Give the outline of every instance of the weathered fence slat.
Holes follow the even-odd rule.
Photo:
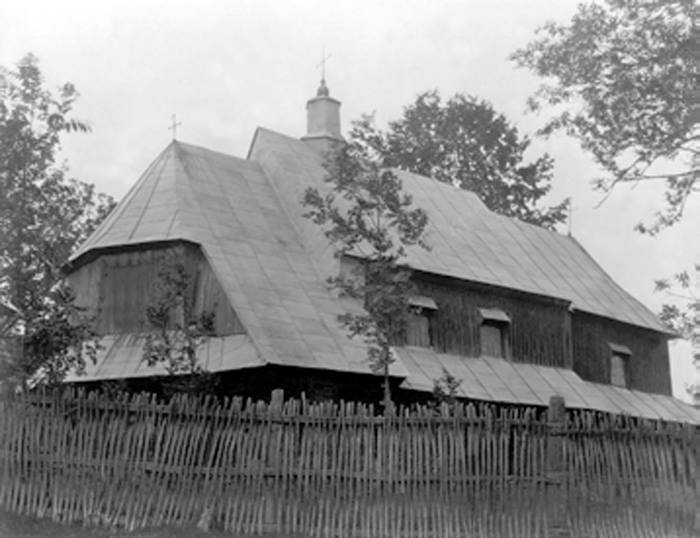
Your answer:
[[[538,408],[499,409],[482,404],[392,409],[386,416],[377,416],[372,406],[347,402],[313,404],[304,399],[284,401],[281,392],[274,393],[271,403],[176,396],[166,405],[147,395],[106,397],[76,392],[11,395],[0,401],[0,508],[59,521],[133,529],[166,524],[191,525],[237,533],[281,533],[352,538],[362,536],[431,538],[441,536],[692,536],[696,525],[695,505],[698,493],[698,433],[694,426],[646,421],[579,411],[566,413],[562,401],[551,403],[548,415]]]

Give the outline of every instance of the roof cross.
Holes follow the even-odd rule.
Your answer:
[[[172,139],[176,141],[177,131],[177,127],[181,125],[182,125],[182,123],[177,121],[176,114],[172,114],[171,117],[171,124],[168,128],[168,130],[172,130],[173,134]]]
[[[331,56],[330,54],[326,55],[325,48],[324,46],[322,49],[322,54],[321,61],[316,66],[316,68],[321,68],[322,78],[321,76],[322,81],[325,81],[325,72],[326,62]]]

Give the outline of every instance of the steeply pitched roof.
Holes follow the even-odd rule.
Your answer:
[[[303,217],[300,201],[307,185],[321,185],[324,174],[320,156],[300,141],[262,129],[257,131],[249,161],[174,141],[155,160],[106,221],[70,259],[77,265],[87,253],[105,248],[170,240],[185,240],[198,243],[248,334],[210,339],[204,352],[209,370],[218,371],[274,364],[352,372],[369,373],[364,345],[347,337],[336,317],[354,305],[340,302],[328,289],[324,278],[337,270],[337,262],[321,229]],[[490,213],[474,194],[401,171],[405,187],[429,214],[431,253],[410,252],[409,264],[418,269],[572,301],[577,309],[650,328],[661,329],[652,313],[619,288],[574,240]],[[470,398],[541,405],[549,392],[563,393],[570,405],[672,420],[692,420],[674,399],[584,382],[571,371],[488,359],[464,358],[416,348],[400,348],[391,374],[405,379],[405,387],[430,391],[442,364],[468,382],[461,390]],[[142,344],[138,335],[107,336],[98,365],[90,366],[86,376],[74,381],[155,375],[139,361]]]
[[[302,141],[263,129],[257,130],[248,161],[177,142],[168,146],[150,166],[116,209],[70,260],[75,260],[90,250],[104,247],[176,239],[188,240],[201,244],[211,239],[210,230],[225,235],[228,241],[261,241],[279,245],[303,258],[307,251],[325,279],[335,266],[328,242],[320,229],[302,216],[304,209],[299,203],[308,185],[322,185],[324,174],[319,154]],[[407,172],[398,171],[405,189],[429,215],[427,237],[432,250],[410,249],[406,262],[414,269],[570,301],[574,309],[663,332],[667,331],[653,313],[613,281],[574,238],[490,212],[475,194]]]
[[[407,264],[418,270],[570,301],[574,309],[662,332],[668,332],[655,315],[612,280],[574,238],[490,212],[474,193],[404,171],[397,171],[405,190],[412,195],[416,206],[424,209],[428,214],[427,240],[431,247],[430,252],[416,247],[408,251]],[[299,202],[307,185],[322,185],[324,173],[319,155],[302,141],[264,129],[258,129],[248,157],[259,162],[279,193],[288,215],[313,253],[322,254],[326,242],[315,225],[302,217],[303,210]]]
[[[305,251],[301,240],[286,216],[278,196],[259,164],[179,142],[173,142],[163,151],[104,223],[71,258],[72,264],[92,250],[117,246],[167,240],[187,240],[199,244],[258,353],[259,365],[267,363],[367,373],[366,352],[362,344],[349,339],[337,322],[337,315],[346,310],[328,289]],[[406,372],[399,363],[393,374],[405,377]]]

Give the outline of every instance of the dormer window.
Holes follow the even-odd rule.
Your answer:
[[[430,328],[430,319],[437,310],[437,306],[435,302],[432,298],[424,296],[414,295],[409,298],[409,310],[406,331],[406,345],[430,348],[433,343]]]
[[[506,358],[510,357],[510,343],[509,338],[511,321],[509,316],[502,310],[495,308],[478,308],[481,320],[480,327],[481,355],[484,356]]]
[[[610,384],[620,387],[627,388],[629,383],[628,372],[629,361],[631,356],[631,352],[629,348],[623,345],[612,343],[608,343],[611,351],[610,360]]]

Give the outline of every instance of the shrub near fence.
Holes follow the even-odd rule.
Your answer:
[[[397,410],[388,417],[376,416],[372,406],[349,403],[312,404],[296,400],[281,401],[279,393],[270,404],[233,399],[220,402],[207,398],[177,397],[165,406],[149,396],[122,396],[112,401],[93,393],[69,392],[63,394],[23,395],[3,399],[0,415],[0,506],[10,511],[67,522],[132,529],[166,524],[203,526],[238,533],[349,537],[554,536],[693,536],[695,505],[694,426],[645,422],[584,412],[563,414],[563,405],[549,407],[549,415],[535,408],[500,408],[470,404],[436,410],[424,407]]]

